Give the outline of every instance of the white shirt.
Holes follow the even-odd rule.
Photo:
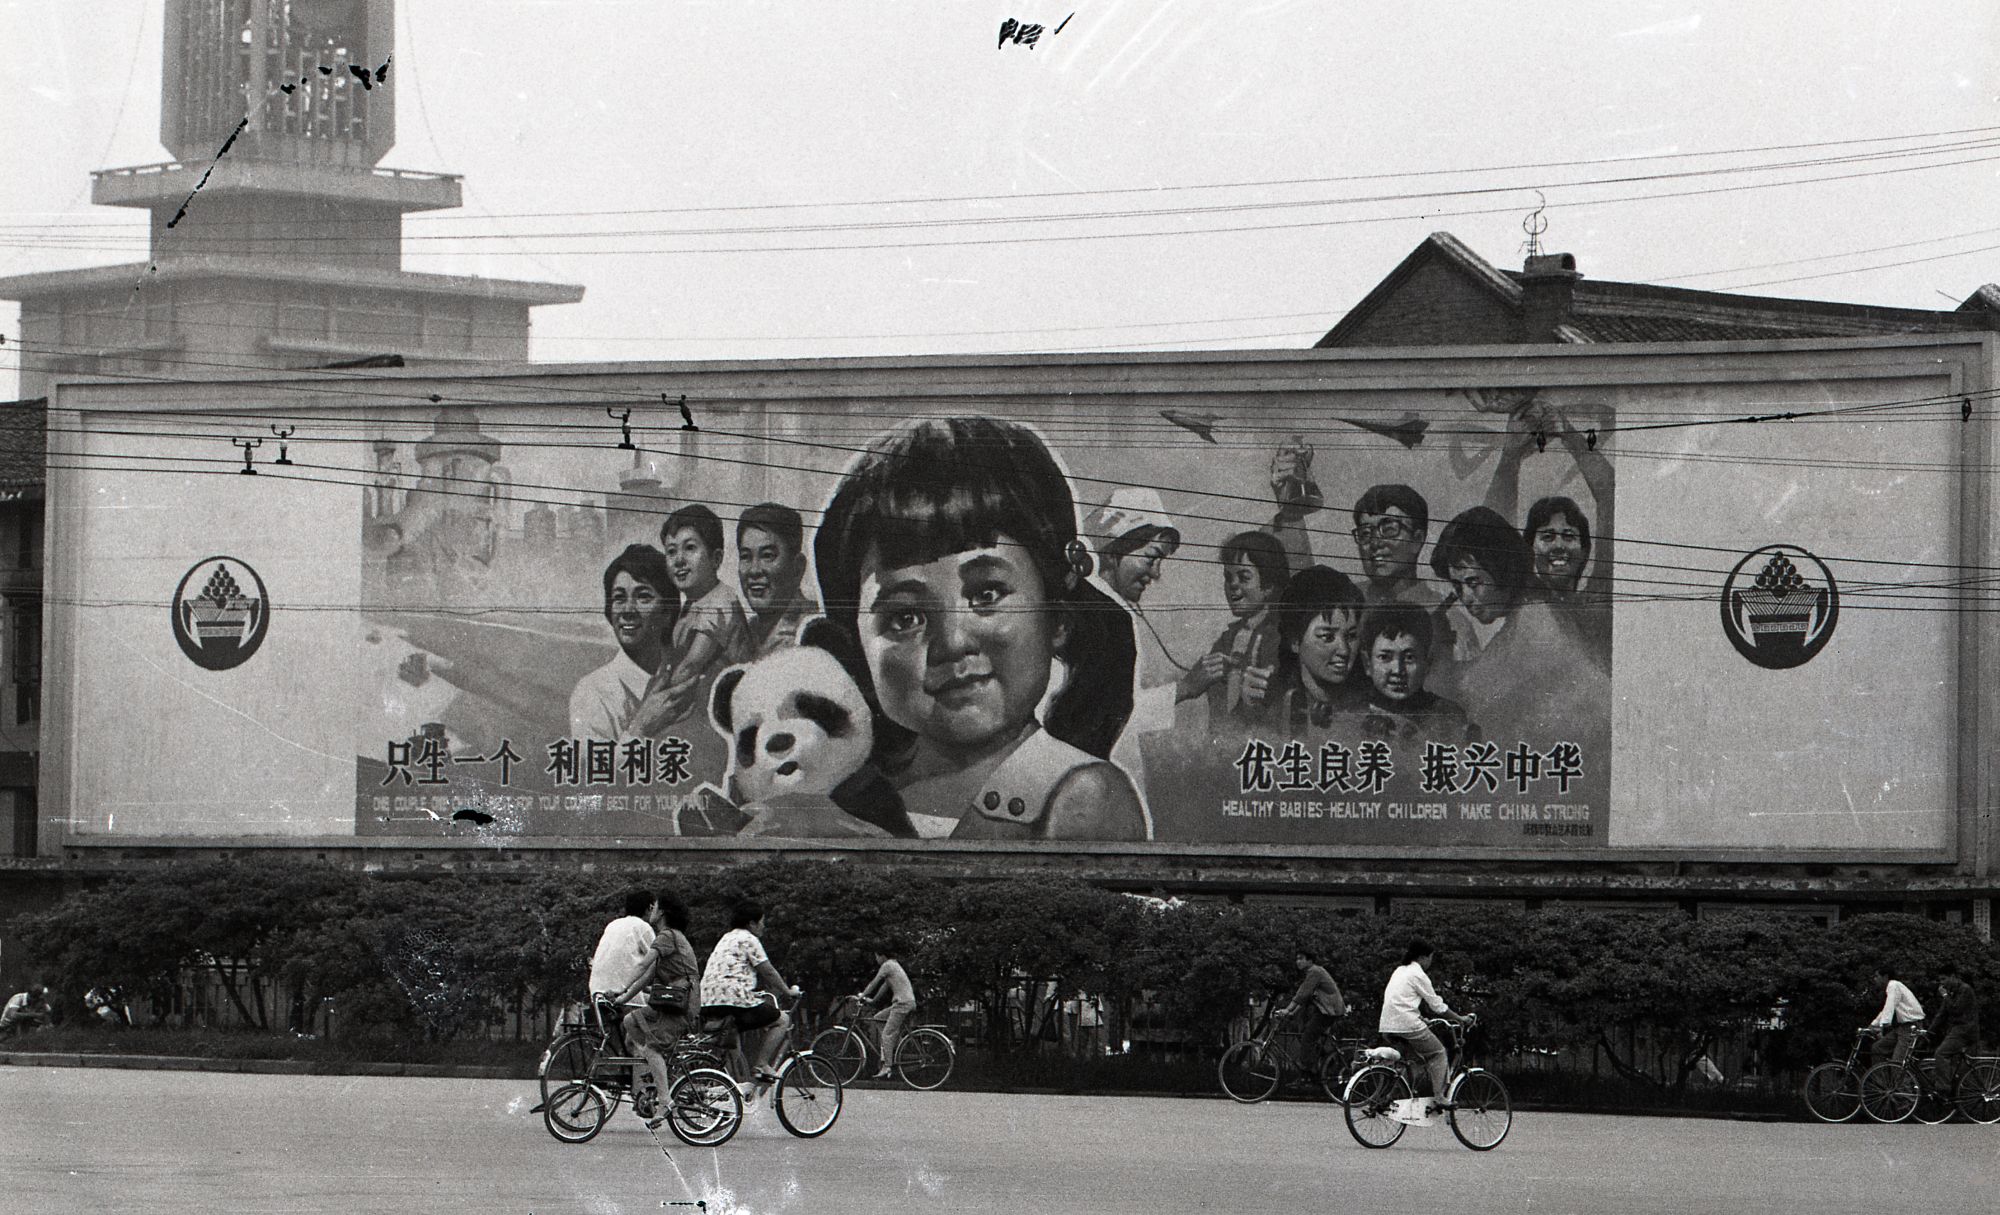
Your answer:
[[[1439,1013],[1450,1010],[1436,993],[1426,973],[1418,963],[1412,962],[1398,967],[1393,973],[1385,990],[1378,1026],[1379,1032],[1418,1033],[1427,1029],[1422,1013],[1425,1006]]]
[[[710,954],[700,985],[704,1004],[737,1007],[750,1007],[759,1003],[757,966],[768,962],[768,956],[757,937],[746,929],[734,929],[724,935]]]
[[[1911,990],[1898,980],[1891,978],[1886,985],[1884,1005],[1872,1023],[1875,1027],[1923,1021],[1926,1017],[1925,1011]]]
[[[622,994],[639,975],[641,968],[650,965],[650,949],[656,934],[651,925],[641,918],[628,915],[610,922],[604,931],[593,956],[590,974],[590,990],[594,993]]]
[[[652,676],[621,649],[609,662],[579,679],[570,699],[570,727],[572,737],[580,739],[619,740],[641,701]]]

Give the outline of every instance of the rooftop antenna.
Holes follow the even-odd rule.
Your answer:
[[[1541,236],[1547,230],[1548,222],[1545,215],[1546,205],[1546,196],[1537,188],[1538,206],[1522,221],[1522,227],[1529,237],[1522,245],[1526,257],[1540,256],[1542,252]]]

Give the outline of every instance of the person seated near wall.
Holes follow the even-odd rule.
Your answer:
[[[47,1024],[52,1014],[47,986],[37,984],[13,996],[0,1011],[0,1035],[24,1032]]]

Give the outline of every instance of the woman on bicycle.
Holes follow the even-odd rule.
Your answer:
[[[1385,989],[1378,1026],[1379,1033],[1423,1059],[1429,1074],[1431,1096],[1430,1111],[1441,1107],[1450,1070],[1447,1050],[1425,1021],[1425,1010],[1456,1024],[1470,1020],[1451,1010],[1435,991],[1426,972],[1434,958],[1434,948],[1421,938],[1410,941],[1403,964],[1393,972]]]
[[[686,935],[690,920],[685,905],[671,890],[659,890],[650,921],[656,934],[648,952],[646,963],[618,999],[621,1006],[632,1006],[623,1019],[628,1046],[646,1060],[662,1100],[671,1087],[664,1051],[687,1030],[689,1010],[700,1007],[700,962]],[[655,1125],[666,1116],[663,1105],[648,1122]]]
[[[796,998],[798,994],[772,965],[759,939],[765,927],[766,912],[760,903],[745,899],[732,908],[731,930],[720,939],[711,954],[701,980],[704,1016],[730,1019],[739,1032],[757,1084],[768,1085],[777,1079],[772,1066],[790,1028],[790,1020],[771,995],[783,991]]]

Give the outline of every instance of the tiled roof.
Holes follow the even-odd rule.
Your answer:
[[[1852,330],[1816,326],[1806,323],[1781,326],[1702,320],[1674,316],[1594,315],[1572,315],[1567,323],[1590,341],[1604,343],[1738,340],[1758,340],[1846,335]]]
[[[41,490],[46,484],[47,416],[47,399],[35,399],[0,403],[0,490]]]

